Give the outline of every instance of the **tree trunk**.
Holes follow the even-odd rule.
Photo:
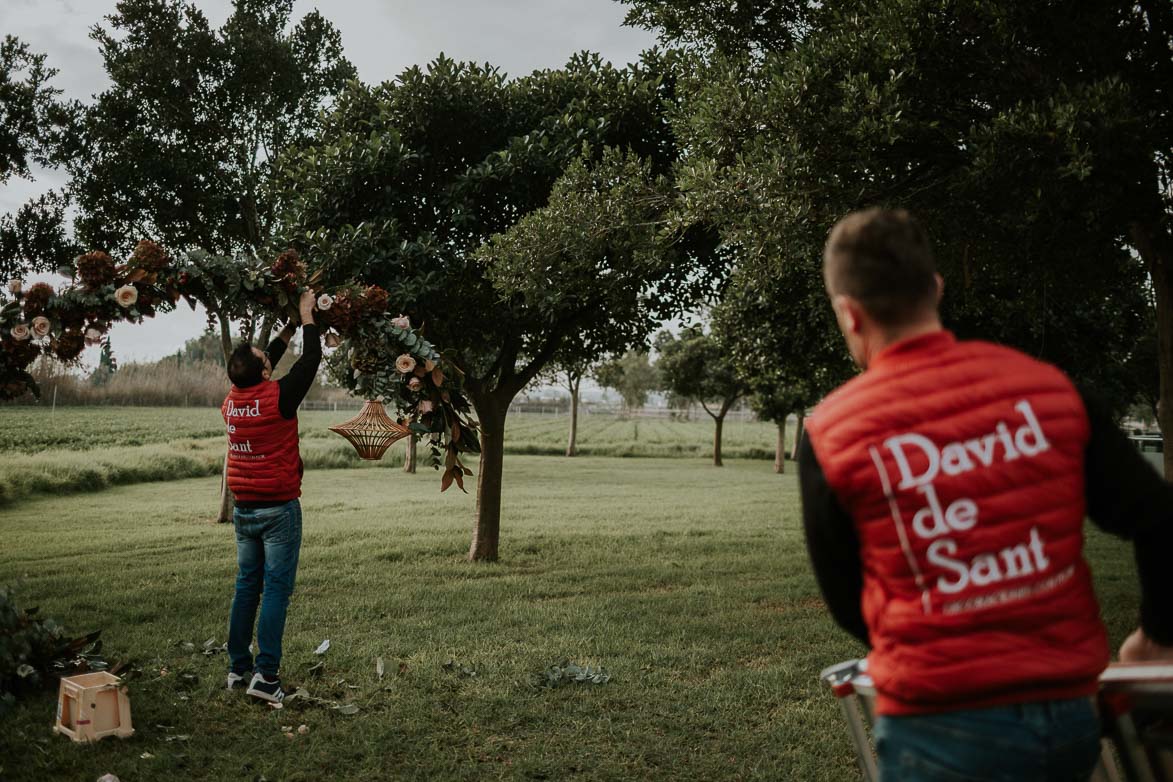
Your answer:
[[[405,461],[403,469],[405,473],[415,474],[417,471],[417,436],[411,435],[406,440],[406,444]]]
[[[1173,238],[1160,226],[1136,223],[1131,226],[1133,243],[1145,263],[1153,285],[1155,295],[1159,380],[1159,399],[1157,403],[1157,418],[1165,444],[1163,451],[1164,474],[1167,480],[1173,480],[1173,450],[1168,447],[1173,431]]]
[[[774,472],[777,474],[785,474],[786,447],[785,438],[786,422],[787,416],[783,415],[777,422],[776,456],[774,466]]]
[[[234,507],[234,498],[228,487],[227,475],[228,473],[228,455],[226,451],[222,473],[221,494],[218,514],[217,523],[228,523],[233,521]]]
[[[579,402],[579,394],[580,383],[573,383],[571,387],[571,398],[570,425],[566,457],[572,457],[576,455],[576,446]]]
[[[259,345],[262,349],[266,348],[272,335],[276,319],[272,314],[266,314],[263,318],[259,335]]]
[[[792,455],[794,459],[797,459],[797,454],[800,443],[804,433],[804,414],[800,411],[797,415],[797,419],[795,439],[795,447]]]
[[[473,395],[473,402],[480,425],[481,447],[473,536],[468,556],[470,561],[497,561],[498,554],[501,508],[503,459],[503,442],[509,399],[503,401],[491,393]]]
[[[725,411],[722,411],[720,415],[714,417],[715,424],[713,446],[713,465],[716,467],[723,467],[721,449],[723,426],[723,422],[725,415]]]

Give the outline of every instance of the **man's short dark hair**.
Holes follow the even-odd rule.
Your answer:
[[[824,276],[829,293],[851,296],[882,326],[905,325],[936,305],[937,286],[935,261],[926,232],[907,211],[873,208],[849,214],[840,220],[832,229],[824,250]]]
[[[247,342],[242,342],[235,347],[228,360],[227,369],[228,375],[233,385],[239,388],[246,388],[257,384],[263,381],[264,362],[253,351],[253,346]]]

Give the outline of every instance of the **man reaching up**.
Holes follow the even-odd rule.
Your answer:
[[[288,324],[263,352],[245,342],[232,352],[227,369],[232,387],[222,407],[229,442],[228,485],[236,500],[234,523],[237,546],[238,573],[231,611],[228,647],[231,668],[226,682],[230,690],[247,685],[247,695],[271,702],[280,702],[285,696],[278,678],[286,614],[297,571],[301,539],[302,518],[299,500],[303,464],[299,455],[297,409],[311,387],[321,360],[320,337],[313,319],[315,296],[308,290],[302,293],[299,304],[303,335],[303,354],[285,376],[276,382],[270,379],[273,366],[279,362],[295,330]],[[254,662],[251,646],[258,605],[261,615],[256,630],[259,653]]]

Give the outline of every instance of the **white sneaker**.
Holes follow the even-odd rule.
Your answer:
[[[246,686],[247,678],[247,674],[238,674],[234,672],[229,672],[227,675],[227,690],[233,690]]]
[[[246,694],[271,703],[280,703],[283,699],[285,694],[277,677],[269,679],[257,672],[252,678]]]

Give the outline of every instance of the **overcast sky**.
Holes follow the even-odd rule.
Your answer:
[[[317,7],[339,28],[347,55],[365,82],[389,80],[413,64],[426,64],[441,52],[454,59],[493,63],[511,76],[563,65],[576,51],[593,50],[617,64],[627,64],[656,42],[650,33],[621,26],[625,7],[611,0],[336,0],[330,3],[295,0],[294,19]],[[61,71],[54,83],[70,98],[87,100],[107,84],[95,43],[88,38],[91,27],[114,9],[115,0],[0,0],[0,33],[15,35],[37,52],[47,53],[49,65]],[[115,325],[110,337],[120,361],[155,359],[174,352],[187,338],[198,335],[204,327],[204,316],[181,306],[176,312],[156,318],[148,325]],[[58,172],[40,172],[35,183],[17,180],[0,186],[0,212],[13,211],[29,197],[65,181]],[[195,0],[215,27],[228,17],[232,0]]]

